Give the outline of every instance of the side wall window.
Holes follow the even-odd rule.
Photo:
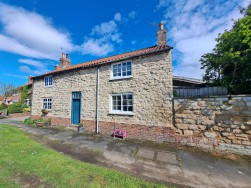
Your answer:
[[[43,109],[50,110],[52,109],[52,98],[43,98]]]
[[[48,76],[44,78],[44,86],[47,87],[54,85],[53,84],[53,77],[52,76]]]

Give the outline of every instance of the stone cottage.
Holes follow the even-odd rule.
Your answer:
[[[110,134],[116,128],[127,129],[127,135],[132,138],[141,138],[157,140],[159,134],[169,130],[172,125],[172,70],[171,47],[166,44],[166,30],[161,22],[157,34],[157,45],[150,47],[129,52],[74,65],[71,65],[70,60],[68,55],[63,53],[60,59],[60,65],[55,67],[54,71],[39,76],[33,77],[32,106],[32,110],[31,114],[33,119],[41,117],[41,109],[48,109],[47,117],[51,119],[53,125],[62,125],[69,126],[82,122],[86,130]]]

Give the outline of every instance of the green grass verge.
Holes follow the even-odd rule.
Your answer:
[[[44,146],[30,139],[20,130],[12,126],[0,124],[0,187],[21,187],[31,185],[41,187],[112,187],[131,187],[129,188],[138,187],[166,187],[162,185],[151,183],[135,177],[113,170],[78,161],[47,148]],[[36,182],[41,182],[37,184]]]

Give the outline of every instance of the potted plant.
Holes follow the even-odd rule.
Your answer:
[[[42,127],[46,126],[46,127],[50,126],[51,120],[49,119],[41,118],[37,120],[36,119],[35,123],[37,127]]]
[[[83,124],[84,123],[79,123],[77,127],[78,131],[79,132],[83,132],[84,131]]]
[[[35,123],[37,127],[41,127],[45,126],[45,122],[43,118],[39,118],[41,119],[37,119]]]
[[[41,111],[43,116],[46,116],[48,114],[48,110],[46,109],[42,109]]]

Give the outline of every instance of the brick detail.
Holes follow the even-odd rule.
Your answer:
[[[17,113],[9,114],[9,117],[13,118],[26,116],[30,116],[30,112],[27,112],[23,113]]]
[[[176,129],[172,127],[154,126],[150,126],[138,124],[131,124],[121,123],[109,122],[99,121],[99,132],[105,135],[112,135],[113,128],[119,128],[127,130],[127,137],[132,139],[149,140],[157,142],[162,143],[162,142],[173,143],[177,145],[187,145],[192,146],[203,147],[209,149],[213,149],[217,142],[213,139],[206,138],[200,137],[194,137],[190,136],[178,135],[175,133]],[[70,119],[66,118],[50,117],[46,117],[51,119],[52,126],[58,125],[71,126]],[[96,122],[93,120],[82,120],[85,130],[92,133],[95,132],[96,126]],[[33,121],[34,120],[42,117],[40,116],[32,116]]]
[[[54,126],[60,125],[63,126],[70,126],[71,124],[71,120],[68,118],[53,117],[49,117],[49,116],[45,118],[51,119],[51,125]],[[41,118],[43,117],[38,115],[37,115],[33,115],[30,117],[34,120]]]

